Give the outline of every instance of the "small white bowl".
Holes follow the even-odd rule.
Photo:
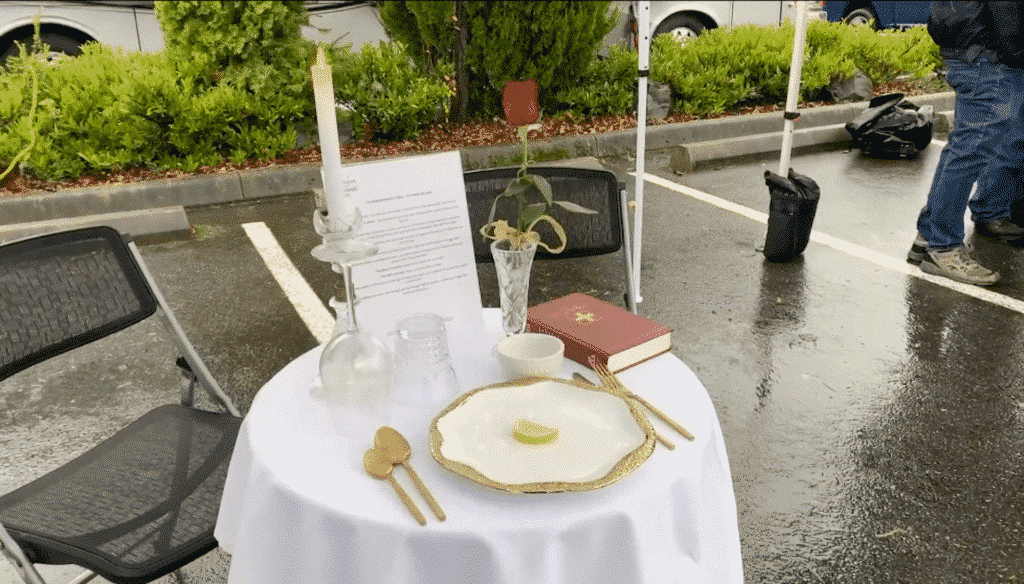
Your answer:
[[[562,340],[550,335],[538,333],[525,333],[506,337],[499,342],[496,347],[496,352],[503,371],[508,380],[529,376],[540,376],[549,375],[559,370],[562,366],[564,354],[564,344]]]

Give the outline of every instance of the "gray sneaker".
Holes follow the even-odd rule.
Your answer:
[[[928,243],[922,234],[918,233],[914,240],[911,248],[907,255],[907,261],[914,264],[920,264],[927,256],[927,249]]]
[[[925,273],[941,276],[965,283],[983,286],[996,284],[1001,278],[1000,274],[981,265],[970,254],[968,248],[963,244],[952,249],[944,251],[928,250],[926,256],[920,263],[920,267]]]

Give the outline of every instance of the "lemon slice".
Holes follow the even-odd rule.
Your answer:
[[[558,429],[545,426],[526,419],[519,419],[513,427],[513,437],[521,443],[535,445],[549,443],[558,437]]]

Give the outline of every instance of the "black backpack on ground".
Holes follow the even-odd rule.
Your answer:
[[[932,106],[919,107],[906,100],[902,93],[894,93],[873,98],[869,103],[869,108],[846,124],[846,129],[852,136],[853,147],[860,149],[863,155],[876,158],[897,159],[905,159],[914,158],[931,142],[934,118],[934,112]]]

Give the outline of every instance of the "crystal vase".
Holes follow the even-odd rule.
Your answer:
[[[497,274],[503,329],[506,335],[520,334],[525,331],[527,314],[530,271],[537,247],[536,243],[519,250],[509,249],[508,241],[496,241],[491,244],[491,251]]]

